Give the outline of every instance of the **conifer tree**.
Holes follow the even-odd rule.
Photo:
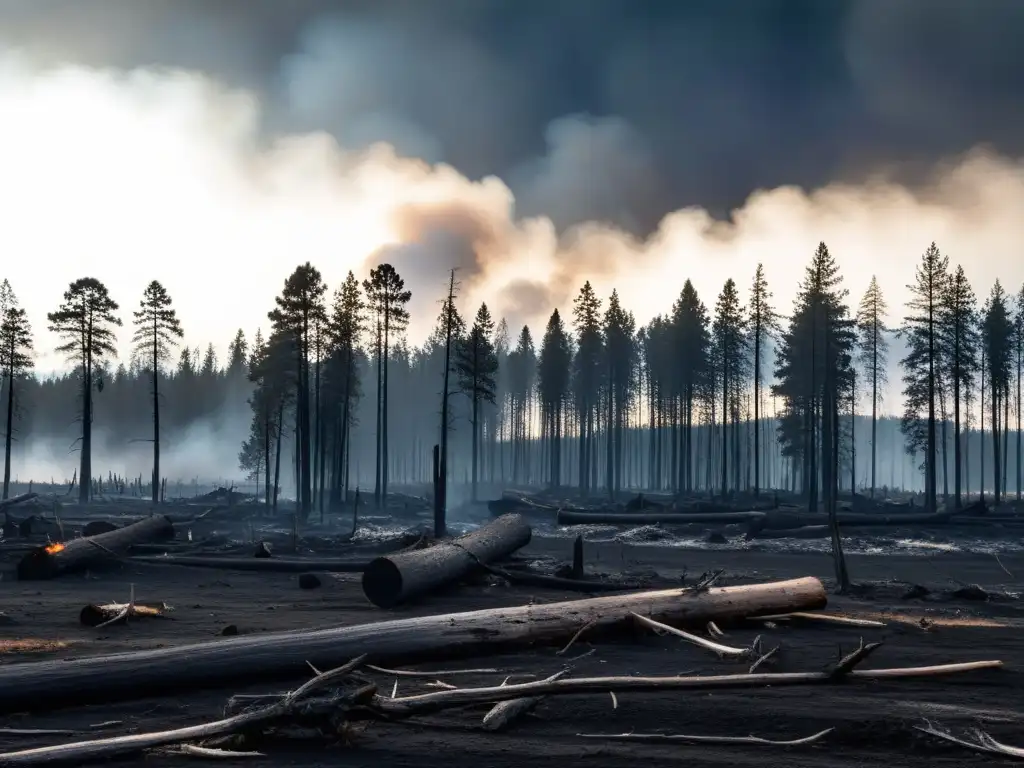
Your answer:
[[[0,371],[7,384],[4,473],[2,498],[6,501],[9,497],[15,407],[17,402],[15,393],[16,389],[33,368],[33,344],[31,328],[25,310],[21,308],[8,281],[4,280],[0,290],[2,297],[0,304]]]
[[[183,331],[167,290],[159,281],[153,280],[144,291],[139,310],[133,313],[135,328],[133,337],[134,351],[140,360],[144,360],[151,374],[153,435],[152,500],[155,505],[160,501],[161,476],[160,471],[160,386],[161,368],[170,359],[171,349],[179,344]],[[209,375],[214,372],[216,364],[215,357],[209,357]]]

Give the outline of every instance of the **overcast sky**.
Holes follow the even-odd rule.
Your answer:
[[[0,237],[4,268],[36,326],[41,369],[58,367],[44,321],[70,280],[88,273],[107,282],[127,321],[148,279],[164,280],[180,308],[190,344],[225,347],[238,326],[255,331],[289,270],[309,258],[335,286],[347,271],[388,258],[401,269],[414,293],[412,341],[420,341],[437,310],[446,269],[460,266],[467,305],[486,300],[514,325],[540,322],[590,277],[605,296],[616,285],[641,322],[668,308],[686,276],[693,278],[708,305],[729,275],[745,288],[761,260],[784,312],[817,241],[825,240],[840,260],[855,300],[876,272],[897,316],[916,261],[932,239],[966,268],[981,295],[999,275],[1013,293],[1024,283],[1024,175],[1019,159],[1024,145],[1024,4],[1013,0],[799,0],[652,2],[637,0],[364,0],[3,0],[0,4],[0,201],[5,215]]]

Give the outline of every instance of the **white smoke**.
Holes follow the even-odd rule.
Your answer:
[[[605,297],[615,287],[640,324],[667,310],[688,277],[710,306],[727,277],[748,286],[757,263],[763,261],[779,310],[787,313],[809,257],[822,239],[838,258],[853,305],[876,273],[897,323],[920,255],[932,240],[965,270],[981,297],[998,277],[1012,293],[1023,283],[1024,165],[979,149],[936,168],[931,183],[915,191],[886,181],[883,168],[875,181],[859,186],[836,184],[810,191],[788,187],[754,192],[729,223],[715,222],[704,209],[690,208],[669,214],[644,242],[616,226],[634,223],[639,197],[658,195],[657,163],[628,124],[615,119],[568,118],[551,127],[549,155],[516,174],[511,187],[499,178],[469,180],[451,167],[400,156],[389,144],[349,151],[324,132],[285,136],[268,145],[260,140],[261,105],[255,94],[225,88],[199,74],[179,71],[110,71],[71,67],[37,70],[12,55],[0,61],[0,248],[8,277],[34,325],[40,371],[63,368],[46,320],[71,280],[88,274],[106,282],[127,326],[147,282],[159,278],[173,296],[190,345],[214,343],[222,360],[235,330],[267,329],[266,313],[289,271],[308,259],[333,288],[351,268],[361,277],[369,264],[392,259],[417,297],[409,340],[419,342],[429,333],[450,267],[459,266],[468,310],[484,300],[513,326],[529,322],[537,333],[553,307],[565,308],[586,278]],[[404,147],[430,147],[430,138],[395,124]],[[198,454],[180,465],[183,476],[206,463]],[[128,359],[130,330],[120,332],[120,357]],[[219,455],[235,456],[236,444]]]

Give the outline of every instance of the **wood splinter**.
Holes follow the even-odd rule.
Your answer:
[[[498,702],[487,713],[483,718],[482,725],[485,730],[494,732],[504,730],[514,722],[534,709],[545,697],[541,696],[532,696]],[[568,670],[561,670],[540,682],[551,682],[557,680],[567,674]]]
[[[750,648],[738,648],[718,643],[686,632],[646,617],[640,615],[635,612],[631,612],[632,617],[639,623],[660,633],[668,633],[674,635],[705,649],[713,651],[721,658],[727,657],[736,658],[747,658],[756,654],[760,638],[756,638],[754,642]]]

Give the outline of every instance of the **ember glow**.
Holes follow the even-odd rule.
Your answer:
[[[62,543],[58,542],[56,543],[51,543],[45,547],[45,552],[52,555],[60,552],[64,550],[66,546]]]

